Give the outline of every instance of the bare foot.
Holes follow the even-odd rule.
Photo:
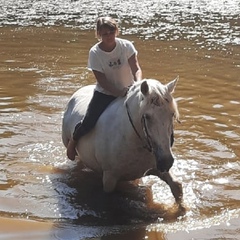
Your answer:
[[[67,157],[71,160],[75,160],[75,158],[77,154],[77,153],[75,149],[77,143],[72,139],[71,139],[68,144],[67,149]]]

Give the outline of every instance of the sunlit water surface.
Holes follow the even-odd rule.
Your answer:
[[[238,1],[165,1],[144,1],[143,5],[135,1],[111,1],[107,3],[101,0],[97,6],[95,1],[50,1],[1,1],[0,56],[0,197],[0,216],[6,219],[17,219],[19,224],[23,220],[26,226],[29,221],[45,222],[52,226],[50,231],[35,232],[29,231],[20,234],[18,229],[9,233],[1,229],[0,239],[11,239],[17,236],[23,239],[162,239],[240,239],[240,197],[239,193],[240,179],[239,147],[240,139],[240,73],[240,22],[239,18],[240,8]],[[86,69],[88,50],[95,42],[93,28],[96,17],[107,12],[120,19],[123,36],[133,41],[139,52],[139,58],[145,78],[155,78],[165,83],[179,75],[180,79],[174,95],[177,99],[181,117],[181,124],[176,124],[176,141],[173,149],[176,159],[172,171],[183,185],[185,212],[178,209],[167,186],[155,177],[146,177],[136,182],[121,186],[119,191],[109,196],[103,193],[100,179],[77,163],[68,161],[61,140],[61,116],[69,97],[79,87],[96,82],[91,73]]]

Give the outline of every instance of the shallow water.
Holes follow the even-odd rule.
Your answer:
[[[240,180],[239,145],[240,141],[239,108],[240,73],[239,18],[240,7],[238,1],[145,1],[140,6],[136,1],[128,2],[124,1],[107,3],[100,0],[98,7],[94,7],[95,1],[50,2],[44,1],[1,1],[2,12],[0,34],[0,120],[0,239],[11,239],[17,236],[23,239],[154,239],[240,239],[240,203],[239,190]],[[146,177],[139,181],[122,186],[121,190],[110,196],[103,193],[99,179],[90,172],[85,170],[79,164],[68,161],[61,140],[61,116],[69,97],[77,88],[94,82],[94,78],[86,68],[88,50],[96,41],[92,27],[97,14],[108,10],[120,17],[123,36],[133,41],[139,52],[139,58],[145,78],[156,78],[165,83],[180,75],[180,80],[174,95],[178,101],[182,124],[176,124],[176,138],[174,149],[176,160],[172,171],[183,184],[185,212],[178,210],[174,204],[173,198],[167,186],[155,177]],[[153,191],[153,203],[150,199]]]

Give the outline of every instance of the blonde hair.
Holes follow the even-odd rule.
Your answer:
[[[98,39],[101,39],[100,31],[104,28],[108,28],[111,31],[115,31],[115,33],[116,37],[119,33],[119,30],[117,22],[112,18],[110,17],[99,17],[97,20],[96,26],[96,30],[95,34]]]

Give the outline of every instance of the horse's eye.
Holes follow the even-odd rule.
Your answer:
[[[166,98],[164,98],[165,101],[169,103],[169,100]]]
[[[151,118],[149,114],[144,114],[144,118],[147,120],[150,120]]]

